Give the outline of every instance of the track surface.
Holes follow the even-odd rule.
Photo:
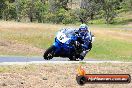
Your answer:
[[[77,63],[81,62],[92,63],[102,63],[106,62],[115,63],[132,63],[130,62],[125,62],[117,61],[103,60],[89,59],[85,59],[82,61],[69,61],[69,59],[68,58],[64,58],[56,57],[50,60],[44,60],[43,57],[32,57],[18,56],[0,56],[0,65],[12,65],[16,64],[20,65],[29,64],[34,64],[49,63],[54,63],[58,64],[65,63]]]
[[[26,62],[39,61],[45,62],[48,61],[69,61],[69,59],[68,58],[54,57],[53,59],[49,60],[44,60],[43,57],[31,57],[17,56],[1,56],[0,58],[0,62]],[[92,59],[84,59],[84,61],[96,61],[98,60]]]

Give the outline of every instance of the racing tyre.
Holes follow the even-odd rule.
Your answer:
[[[76,61],[76,57],[75,54],[71,54],[69,58],[71,62],[72,61]]]
[[[53,58],[54,54],[55,45],[54,47],[52,44],[52,46],[48,48],[45,52],[43,56],[45,60],[49,60]]]

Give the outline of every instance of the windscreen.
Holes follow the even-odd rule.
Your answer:
[[[74,34],[75,36],[75,31],[77,30],[70,28],[66,28],[68,29],[63,29],[59,31],[63,33],[67,36],[65,37],[71,38]]]

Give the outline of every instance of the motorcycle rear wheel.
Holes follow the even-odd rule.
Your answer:
[[[75,54],[73,52],[69,57],[70,61],[78,61],[75,59],[77,59]]]

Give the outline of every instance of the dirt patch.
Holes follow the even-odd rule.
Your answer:
[[[0,88],[63,88],[84,88],[130,88],[132,87],[132,83],[126,84],[87,84],[83,86],[79,86],[75,80],[77,72],[77,68],[81,65],[77,64],[48,64],[36,65],[32,64],[34,65],[20,66],[4,66],[11,69],[8,69],[10,70],[4,72],[0,72]],[[132,75],[132,64],[128,64],[128,63],[121,64],[113,63],[114,64],[108,63],[104,63],[100,64],[94,63],[92,64],[83,64],[83,66],[87,72],[87,73],[94,74],[100,74],[98,73],[105,74],[109,74],[107,73],[116,74],[128,74]]]
[[[22,55],[20,54],[24,55],[23,54],[27,55],[31,55],[35,54],[39,55],[37,54],[41,55],[44,51],[45,50],[36,47],[30,46],[32,45],[27,45],[23,44],[8,40],[0,40],[0,51],[3,51],[0,53],[4,52],[2,53],[10,54],[14,53]]]

